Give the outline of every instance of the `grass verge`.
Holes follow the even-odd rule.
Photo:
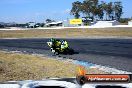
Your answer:
[[[51,59],[47,57],[33,56],[34,55],[23,54],[11,53],[3,51],[0,51],[0,82],[11,81],[30,80],[40,80],[46,78],[56,78],[75,77],[77,73],[78,66],[70,62],[67,62],[54,59]],[[87,68],[87,73],[94,74],[102,74],[106,72],[99,71],[98,69],[95,69]]]
[[[8,31],[2,30],[0,32],[0,38],[49,38],[54,37],[65,38],[69,38],[73,37],[71,38],[78,37],[78,38],[81,37],[98,36],[116,36],[121,37],[119,36],[123,37],[122,36],[132,37],[132,28],[105,28],[101,29],[57,29],[59,30],[53,29],[45,29],[43,30],[39,29],[23,30],[12,30]]]

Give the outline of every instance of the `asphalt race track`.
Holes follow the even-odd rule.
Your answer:
[[[67,57],[72,59],[81,60],[93,63],[100,65],[113,67],[119,69],[119,70],[123,70],[127,71],[132,72],[132,39],[66,39],[69,43],[70,47],[74,49],[77,53],[76,53],[72,55],[61,55],[59,56]],[[41,54],[52,55],[52,53],[49,49],[49,48],[46,43],[49,40],[47,39],[0,39],[0,49],[7,49],[13,51],[18,50],[23,52],[24,53],[34,53]]]

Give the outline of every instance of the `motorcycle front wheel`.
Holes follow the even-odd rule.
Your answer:
[[[55,55],[59,55],[59,53],[56,49],[55,51],[52,47],[51,52]]]

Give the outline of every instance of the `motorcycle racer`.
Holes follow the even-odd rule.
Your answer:
[[[46,42],[48,43],[48,46],[50,46],[52,52],[55,53],[59,53],[57,54],[61,53],[68,52],[69,48],[68,42],[65,40],[61,40],[52,38],[51,37],[50,42]]]

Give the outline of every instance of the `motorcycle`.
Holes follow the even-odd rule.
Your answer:
[[[68,41],[59,40],[61,41],[56,41],[56,43],[54,45],[52,41],[47,42],[47,43],[50,48],[51,52],[55,54],[55,55],[64,54],[70,54],[70,55],[74,53],[74,50],[70,48],[67,42]]]

